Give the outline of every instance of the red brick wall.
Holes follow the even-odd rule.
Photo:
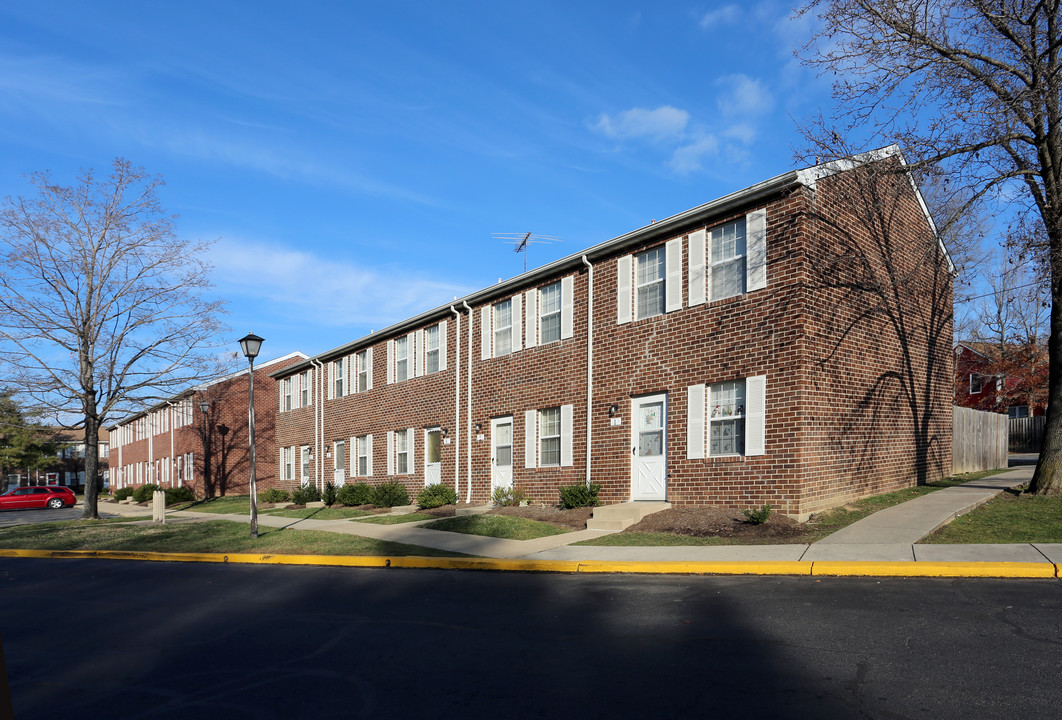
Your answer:
[[[887,381],[878,396],[870,391],[904,368],[903,349],[889,321],[870,312],[877,299],[823,283],[823,267],[845,266],[848,248],[815,214],[841,217],[848,244],[874,244],[854,211],[829,182],[820,181],[816,193],[801,188],[740,208],[594,262],[594,370],[591,480],[600,483],[603,502],[623,502],[631,498],[631,398],[653,393],[667,394],[667,499],[673,503],[747,508],[769,503],[781,512],[800,517],[861,496],[939,476],[941,467],[950,467],[950,383],[932,389],[928,411],[918,418],[924,436],[930,438],[928,452],[917,453],[911,411]],[[487,502],[491,491],[491,418],[513,417],[513,483],[541,503],[556,504],[561,486],[585,480],[588,270],[567,270],[574,278],[574,336],[561,341],[481,361],[481,304],[461,318],[460,408],[455,418],[456,320],[447,317],[447,371],[390,385],[386,384],[386,336],[374,344],[374,389],[324,403],[325,444],[372,432],[374,437],[373,484],[397,478],[414,494],[424,483],[424,427],[439,425],[449,430],[452,444],[442,446],[442,480],[452,487],[459,453],[458,496],[466,498],[468,466],[467,371],[472,373],[471,425],[481,424],[483,440],[471,439],[472,502]],[[689,308],[687,294],[688,242],[683,242],[683,310],[617,325],[617,259],[705,227],[711,228],[763,207],[767,209],[767,288]],[[767,377],[766,451],[763,456],[686,459],[687,387],[761,376]],[[917,250],[912,236],[925,237],[926,223],[911,191],[896,194],[895,226],[890,230],[890,250],[905,266],[907,290],[897,306],[910,319],[907,378],[917,384],[926,374],[926,334],[918,330],[918,310],[930,288],[937,290],[936,307],[951,306],[950,281],[942,256]],[[573,465],[564,467],[524,468],[524,411],[573,404]],[[414,427],[415,473],[406,476],[386,477],[386,431]],[[314,411],[305,409],[279,415],[277,422],[278,445],[314,445]],[[950,318],[935,318],[948,341],[930,374],[951,376]],[[615,403],[622,424],[613,426],[607,410]],[[560,274],[538,282],[539,287],[561,278]],[[533,287],[512,288],[509,297]]]
[[[177,458],[192,453],[194,462],[191,480],[185,479],[183,484],[192,488],[197,497],[215,496],[247,494],[249,490],[250,468],[248,427],[249,393],[248,377],[245,373],[211,385],[192,394],[193,417],[190,425],[174,428],[172,417],[169,431],[123,445],[111,448],[112,490],[118,486],[113,468],[122,467],[122,486],[137,486],[135,467],[136,462],[149,462],[160,468],[163,463],[171,463],[170,483],[161,482],[163,475],[160,471],[152,480],[164,487],[177,486]],[[275,485],[277,472],[275,430],[278,402],[276,383],[268,374],[301,360],[297,358],[255,366],[254,379],[255,396],[256,484],[259,492]],[[205,417],[198,407],[203,399],[211,402],[210,414]],[[145,471],[140,483],[149,481]]]

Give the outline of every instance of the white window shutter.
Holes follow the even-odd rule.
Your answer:
[[[537,346],[538,342],[538,319],[537,302],[539,290],[536,288],[525,292],[525,318],[526,340],[525,345],[529,348]]]
[[[347,447],[346,472],[347,476],[352,477],[357,476],[358,468],[358,446],[356,437],[349,437]],[[301,455],[300,460],[301,463]]]
[[[682,280],[683,276],[682,267],[682,238],[677,238],[667,242],[665,248],[665,297],[665,312],[673,312],[682,308]]]
[[[414,428],[407,428],[407,469],[410,474],[415,473],[415,433]]]
[[[765,454],[766,376],[754,376],[746,379],[745,456],[757,456]]]
[[[515,352],[522,350],[522,332],[523,318],[522,295],[518,293],[511,298],[512,345],[512,350]]]
[[[690,234],[688,252],[689,259],[688,278],[688,303],[690,307],[702,304],[706,301],[706,236],[705,230],[701,229]]]
[[[481,360],[486,360],[490,358],[492,354],[492,342],[491,344],[493,330],[492,315],[492,306],[488,305],[481,309]]]
[[[439,340],[439,370],[447,370],[447,321],[443,320],[439,324],[438,336]]]
[[[387,384],[391,384],[394,383],[395,374],[394,370],[395,366],[395,349],[393,340],[387,340],[387,357],[386,380]]]
[[[419,329],[413,333],[409,333],[407,342],[415,361],[406,365],[413,368],[413,377],[418,377],[424,374],[424,338],[423,329]]]
[[[536,448],[537,434],[537,411],[533,410],[525,411],[525,468],[535,468],[537,464],[536,460],[537,456]]]
[[[395,474],[395,432],[389,430],[387,433],[387,462],[386,469],[388,477]]]
[[[633,273],[632,256],[628,255],[618,258],[617,263],[617,324],[629,323],[632,319],[633,307],[632,287]]]
[[[573,439],[574,441],[573,428],[574,406],[570,404],[561,406],[561,466],[573,466]]]
[[[561,339],[571,338],[574,333],[574,276],[567,276],[562,279],[561,286]]]
[[[284,459],[286,448],[280,447],[278,451],[278,471],[277,478],[281,480],[281,481],[285,480],[284,473]]]
[[[278,398],[279,402],[278,407],[278,412],[284,412],[284,384],[287,379],[283,379],[276,383],[276,386],[278,390]]]
[[[366,449],[367,455],[367,475],[371,477],[373,474],[373,435],[369,434],[367,437]]]
[[[334,379],[332,376],[334,372],[334,361],[329,361],[324,364],[327,369],[328,376],[327,389],[328,387],[327,397],[329,400],[334,399],[334,388],[335,384]]]
[[[687,411],[687,459],[699,459],[705,457],[705,415],[706,409],[705,384],[688,386]]]
[[[765,288],[767,283],[766,210],[760,209],[746,215],[746,246],[747,250],[746,263],[746,282],[747,292]]]
[[[366,358],[367,390],[371,390],[373,387],[373,348],[369,347],[366,352]]]

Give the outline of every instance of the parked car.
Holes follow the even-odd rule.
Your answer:
[[[0,496],[0,509],[37,508],[51,508],[55,509],[76,504],[76,497],[70,488],[62,486],[48,486],[44,487],[22,487],[16,488]]]

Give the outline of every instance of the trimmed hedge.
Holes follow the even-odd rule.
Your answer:
[[[157,484],[148,483],[135,488],[132,495],[134,501],[138,503],[151,501],[153,492],[160,489]]]
[[[354,506],[369,505],[373,503],[374,491],[373,487],[366,483],[362,482],[353,485],[347,484],[339,488],[337,492],[337,499],[339,503],[345,506]]]
[[[372,504],[379,508],[387,508],[409,504],[409,498],[405,487],[401,482],[394,481],[379,485],[374,490]]]
[[[125,487],[117,489],[113,492],[113,497],[115,501],[120,501],[126,499],[130,497],[134,494],[134,488],[130,487]]]
[[[416,503],[420,508],[429,509],[451,504],[455,504],[458,499],[454,489],[440,483],[426,486],[417,496]]]
[[[599,503],[598,494],[601,487],[599,483],[590,483],[589,487],[584,483],[575,483],[575,484],[564,486],[560,489],[560,496],[561,506],[566,509],[582,507],[596,507]]]

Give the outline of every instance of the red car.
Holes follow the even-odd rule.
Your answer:
[[[45,487],[22,487],[16,488],[0,496],[0,510],[7,509],[30,508],[50,508],[54,509],[76,505],[76,497],[70,488],[62,486],[47,486]]]

